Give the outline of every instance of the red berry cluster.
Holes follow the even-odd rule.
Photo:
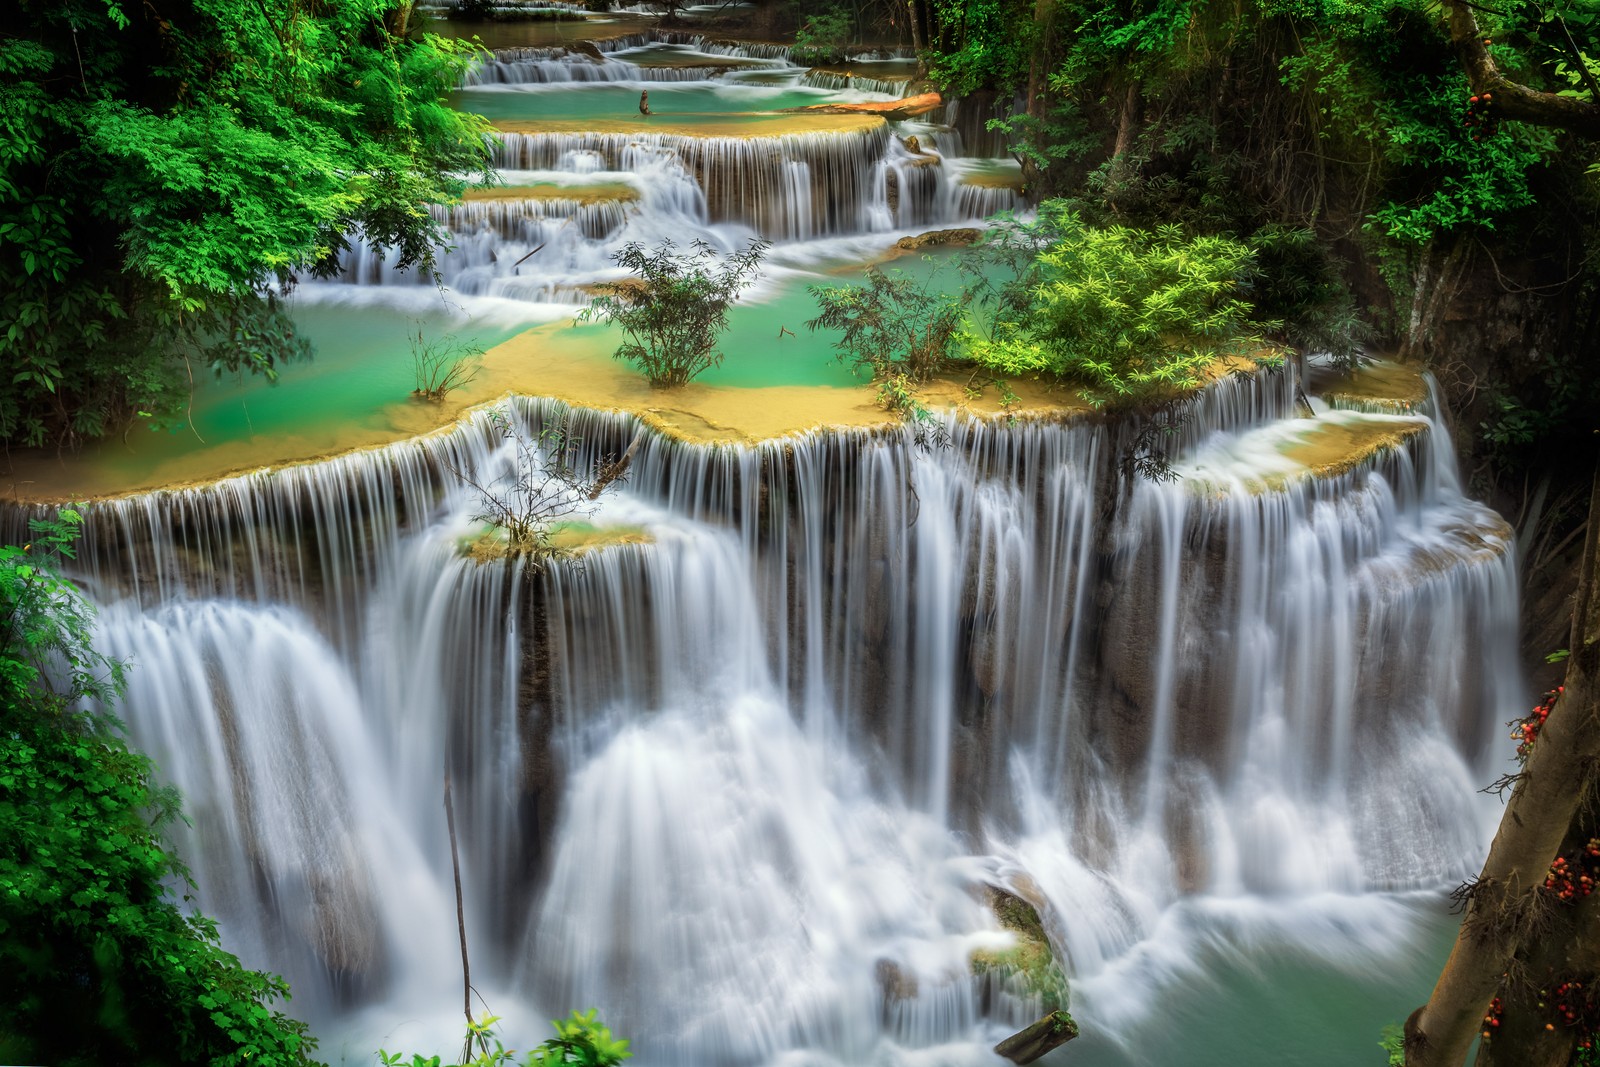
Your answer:
[[[1591,838],[1585,847],[1572,857],[1558,856],[1552,863],[1543,888],[1555,893],[1562,902],[1574,902],[1585,898],[1595,891],[1597,877],[1600,873],[1600,838]]]
[[[1542,701],[1532,709],[1529,715],[1522,719],[1513,720],[1511,738],[1519,742],[1516,755],[1519,760],[1524,761],[1528,758],[1534,741],[1560,696],[1564,691],[1564,685],[1546,693]]]
[[[1472,141],[1479,142],[1486,136],[1492,136],[1499,130],[1499,119],[1492,113],[1493,104],[1492,93],[1486,92],[1480,95],[1473,95],[1469,98],[1463,123],[1466,128],[1473,130]]]
[[[1488,1012],[1484,1017],[1483,1023],[1484,1027],[1481,1036],[1485,1041],[1490,1040],[1501,1024],[1501,1019],[1504,1013],[1504,1005],[1499,997],[1495,997],[1490,1004]]]
[[[1587,1013],[1589,1007],[1587,998],[1583,992],[1584,986],[1581,982],[1571,981],[1562,983],[1555,988],[1553,997],[1549,1002],[1559,1020],[1569,1027],[1579,1025]]]

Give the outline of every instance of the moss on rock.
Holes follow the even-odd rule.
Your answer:
[[[999,950],[978,950],[971,953],[970,962],[973,973],[981,977],[989,977],[1015,994],[1038,997],[1046,1013],[1064,1009],[1068,1003],[1068,983],[1064,972],[1055,957],[1038,912],[1034,905],[1016,894],[990,885],[986,890],[988,903],[1003,928],[1014,934],[1016,941],[1011,947]]]

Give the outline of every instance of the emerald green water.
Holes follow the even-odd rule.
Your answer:
[[[829,275],[787,279],[774,297],[738,304],[730,314],[730,328],[720,347],[726,356],[722,365],[705,372],[697,380],[714,385],[752,387],[783,385],[848,386],[866,384],[871,375],[857,372],[838,359],[834,344],[839,334],[833,331],[812,331],[804,324],[818,315],[818,303],[810,288],[863,284],[863,272],[858,270],[841,270]],[[883,265],[883,271],[922,282],[934,293],[952,293],[960,289],[963,278],[954,266],[955,253],[942,250],[926,256],[906,256]]]
[[[419,416],[410,395],[416,385],[412,347],[419,328],[428,341],[451,338],[489,350],[531,324],[506,318],[500,306],[470,301],[458,306],[423,286],[376,301],[370,288],[325,285],[304,288],[289,303],[292,317],[315,348],[312,360],[282,366],[276,382],[252,375],[197,380],[188,420],[161,430],[142,425],[87,447],[75,463],[87,464],[92,494],[165,481],[181,482],[280,458],[317,456],[415,431],[403,418]],[[832,334],[808,332],[803,323],[816,315],[816,303],[805,286],[857,281],[858,273],[836,278],[797,274],[730,308],[729,327],[721,340],[722,364],[703,373],[696,381],[723,387],[808,386],[853,387],[864,380],[835,357]],[[604,360],[621,336],[618,327],[599,323],[577,325],[551,333],[552,355],[580,353],[582,358]],[[475,396],[470,388],[456,396],[475,402],[491,399],[487,392]],[[927,273],[931,265],[907,258],[908,270]],[[594,337],[607,333],[616,339],[595,344]]]
[[[411,392],[416,386],[412,350],[418,329],[430,342],[448,337],[489,350],[530,325],[507,317],[499,304],[469,301],[459,305],[422,286],[374,300],[375,290],[346,286],[304,287],[289,303],[291,314],[316,351],[312,360],[283,366],[276,382],[249,375],[197,382],[188,421],[160,430],[141,425],[84,449],[98,492],[159,481],[183,481],[253,464],[255,457],[313,457],[414,431]],[[848,388],[863,385],[867,379],[837,358],[833,332],[806,329],[818,308],[808,286],[856,284],[863,279],[860,270],[837,268],[850,257],[848,249],[831,253],[824,246],[813,257],[826,274],[792,272],[733,306],[719,347],[724,361],[698,376],[697,382],[722,387],[818,386]],[[622,336],[615,326],[595,323],[574,325],[549,334],[550,353],[605,360]],[[934,290],[951,291],[961,284],[961,275],[951,267],[954,253],[943,251],[927,256],[904,256],[883,268],[927,281]],[[476,403],[491,398],[486,390],[475,396],[470,389],[456,396]]]
[[[642,119],[638,109],[640,90],[636,83],[557,83],[496,88],[471,88],[456,93],[454,105],[494,121],[587,122]],[[703,123],[724,124],[742,119],[769,118],[771,112],[827,102],[838,94],[822,90],[753,86],[746,83],[721,87],[700,83],[650,83],[649,102],[653,115],[675,125]]]
[[[817,314],[815,299],[798,284],[784,289],[776,298],[766,302],[739,304],[730,314],[730,327],[719,348],[724,354],[724,363],[701,374],[697,380],[713,385],[747,387],[782,385],[852,386],[864,382],[834,356],[831,337],[810,332],[803,323]]]
[[[1334,904],[1325,913],[1317,900],[1293,903],[1254,899],[1233,905],[1205,902],[1178,905],[1140,951],[1154,957],[1171,951],[1170,969],[1152,983],[1141,968],[1131,968],[1123,990],[1103,989],[1118,984],[1115,977],[1101,976],[1096,992],[1132,997],[1134,1010],[1125,1015],[1115,1009],[1096,1023],[1096,1003],[1110,996],[1075,996],[1074,1006],[1085,1013],[1083,1033],[1050,1062],[1089,1067],[1373,1067],[1385,1062],[1378,1041],[1385,1026],[1398,1025],[1426,998],[1450,949],[1458,922],[1443,895],[1411,894],[1399,898],[1376,896]]]
[[[383,406],[407,401],[415,385],[412,344],[420,330],[428,342],[451,337],[486,349],[518,333],[518,328],[437,310],[397,311],[385,306],[359,306],[303,301],[293,303],[293,319],[315,347],[314,359],[285,368],[275,384],[251,377],[222,382],[197,394],[194,423],[201,437],[212,440],[281,433],[303,433],[309,428],[341,421],[348,425],[377,425]]]
[[[183,481],[193,477],[214,477],[220,470],[249,465],[254,445],[267,457],[283,454],[313,456],[346,448],[364,438],[394,436],[393,407],[409,403],[415,381],[411,342],[419,328],[429,340],[450,336],[487,348],[513,336],[521,325],[463,314],[420,286],[420,299],[403,309],[376,303],[350,304],[295,298],[290,301],[291,313],[301,332],[315,346],[313,359],[281,366],[276,382],[254,374],[197,380],[186,420],[164,429],[135,424],[125,435],[111,437],[87,447],[80,459],[87,464],[88,482],[95,493],[162,480]],[[219,457],[207,464],[207,454]]]

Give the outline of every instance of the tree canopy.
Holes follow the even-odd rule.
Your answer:
[[[269,5],[243,0],[22,0],[0,31],[0,324],[0,439],[31,444],[69,442],[119,429],[129,417],[172,420],[197,375],[242,370],[273,374],[280,361],[309,352],[279,308],[274,292],[303,273],[331,275],[353,235],[395,252],[401,265],[431,271],[438,235],[425,204],[458,197],[467,176],[487,166],[485,121],[446,106],[476,46],[419,33],[409,4],[386,0],[289,0]]]

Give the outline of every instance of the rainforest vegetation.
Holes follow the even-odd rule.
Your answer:
[[[178,417],[197,378],[242,370],[271,376],[285,363],[310,354],[276,298],[301,275],[326,275],[356,231],[424,274],[433,268],[438,234],[423,205],[455,196],[487,160],[484,121],[445,105],[474,51],[471,45],[419,32],[409,5],[377,0],[259,4],[244,0],[199,0],[158,6],[113,0],[23,0],[0,31],[0,364],[0,438],[16,444],[63,444],[123,431],[130,419],[164,425]]]

